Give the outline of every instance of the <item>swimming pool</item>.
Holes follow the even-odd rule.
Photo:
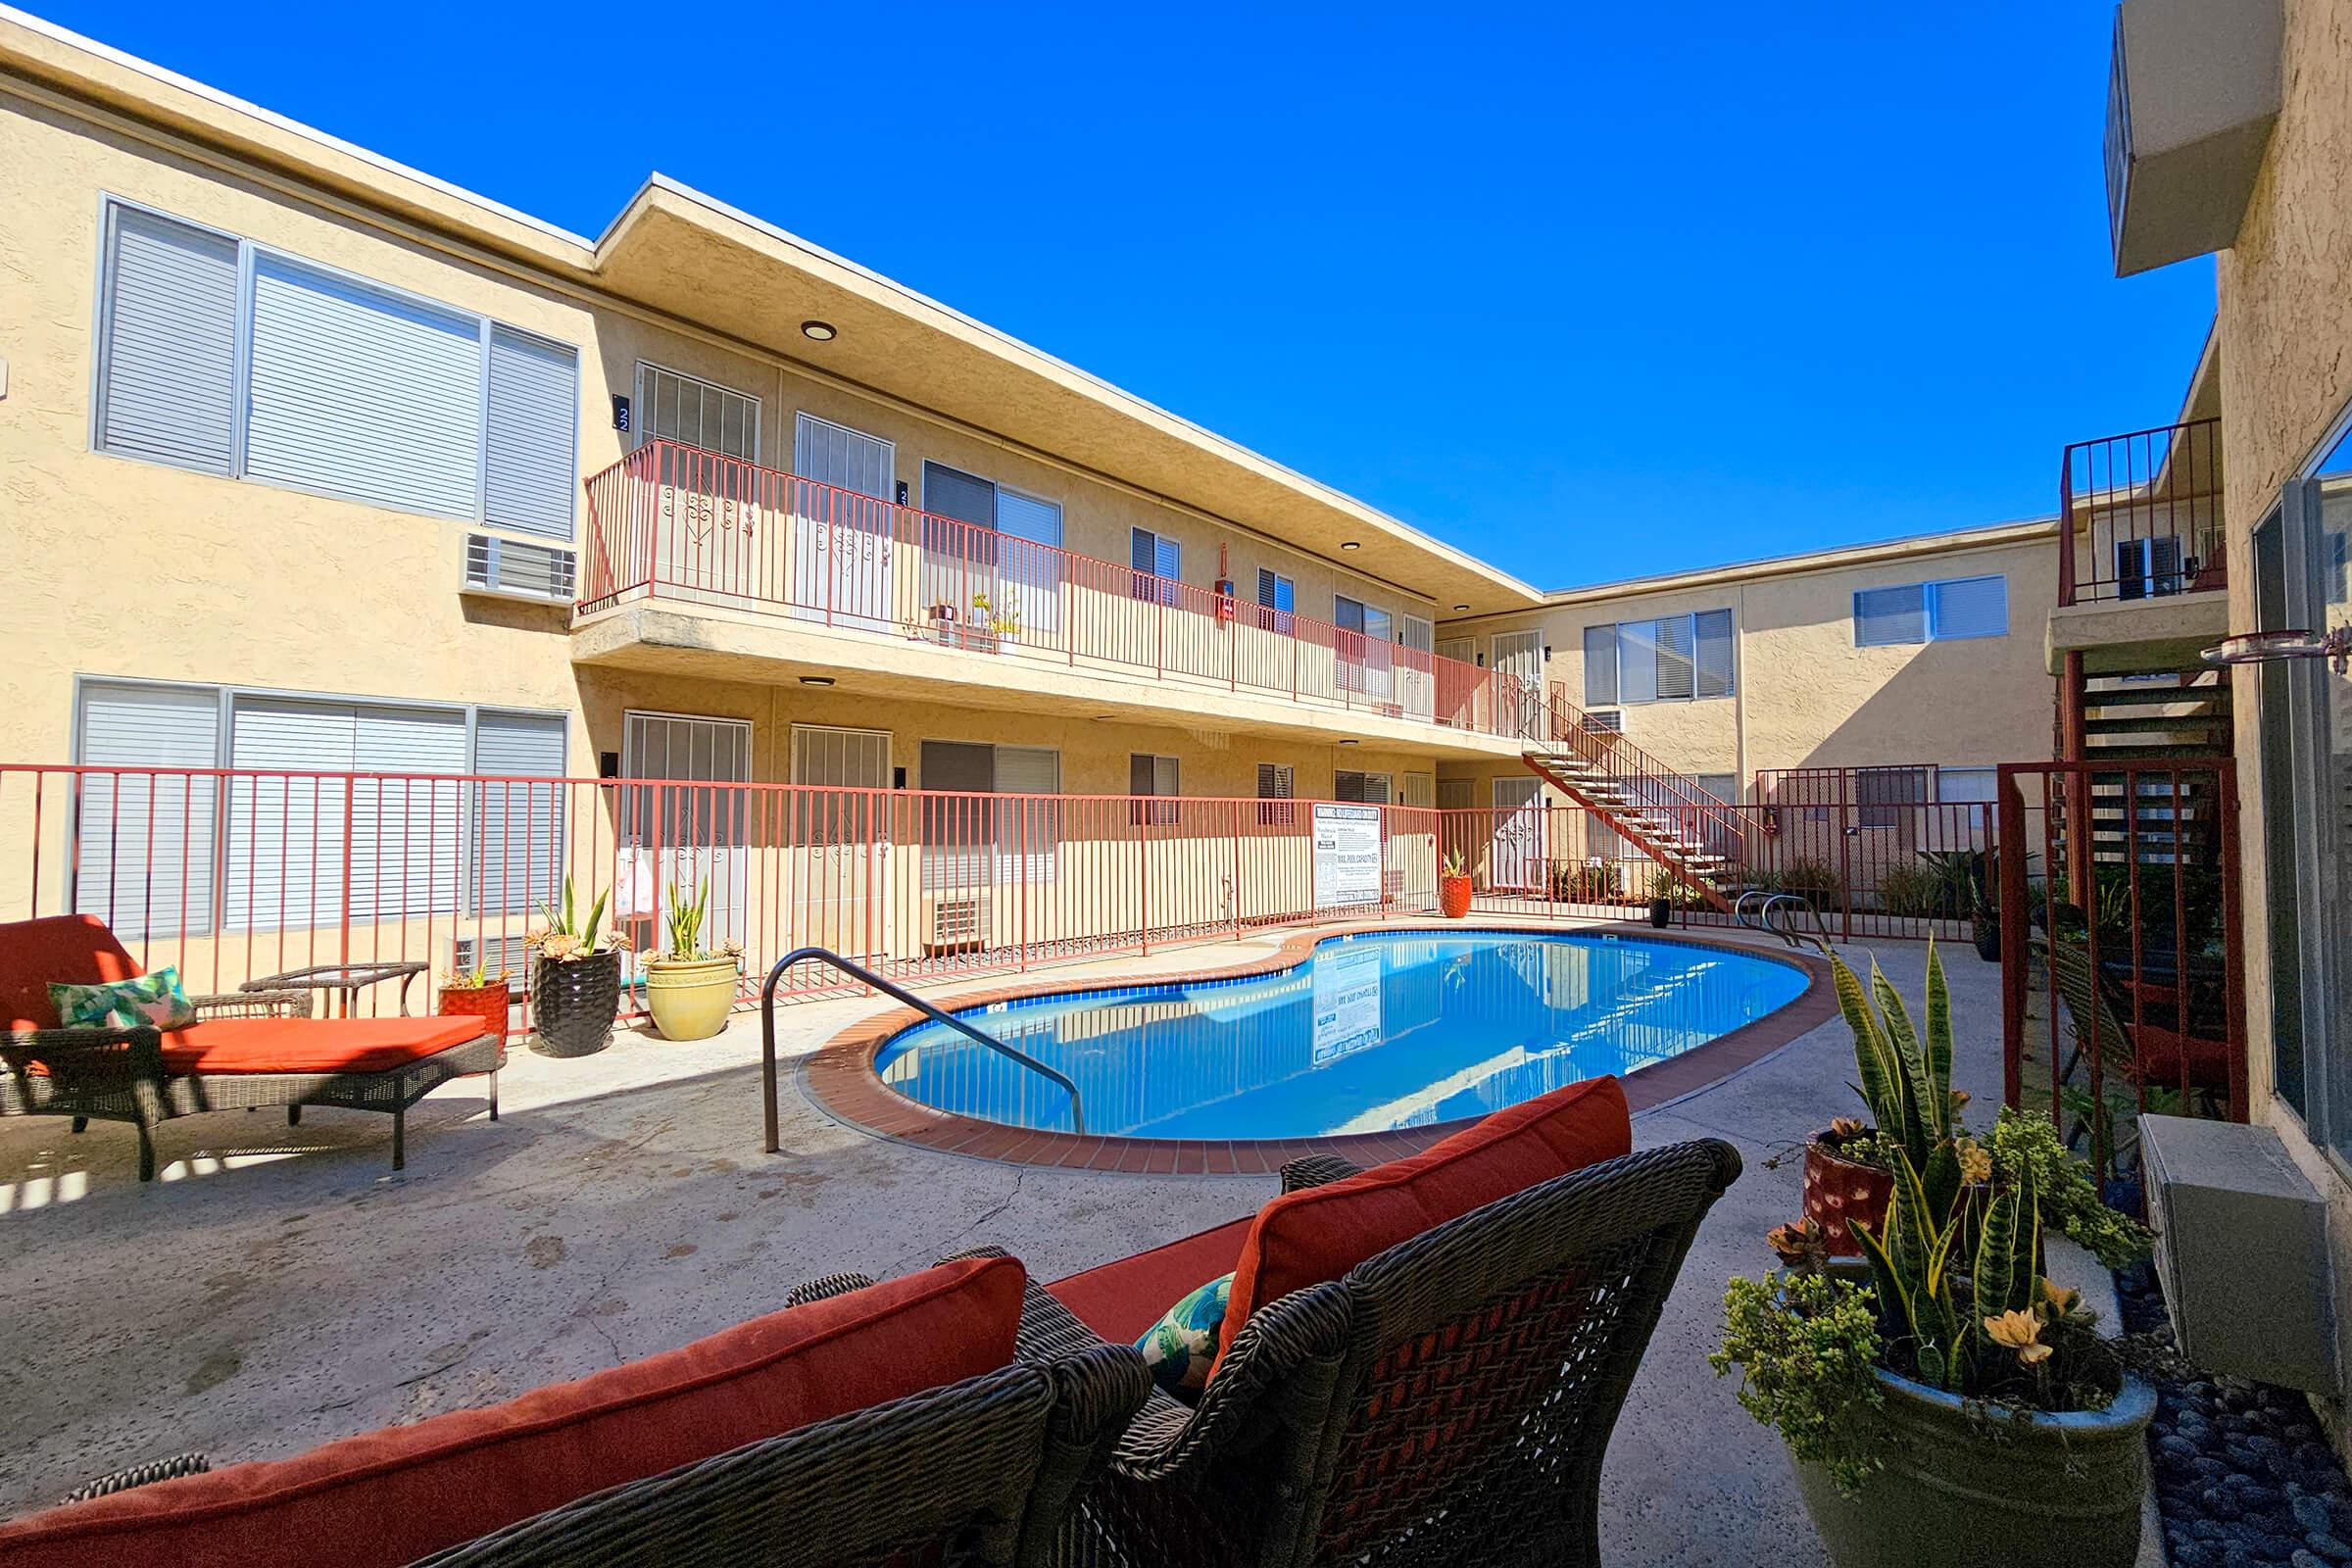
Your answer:
[[[1583,1079],[1630,1072],[1702,1045],[1770,1013],[1806,991],[1810,976],[1794,965],[1723,948],[1591,933],[1451,930],[1362,933],[1323,941],[1298,965],[1269,974],[1030,997],[957,1012],[969,1024],[1065,1073],[1078,1086],[1088,1134],[1181,1140],[1279,1140],[1393,1131],[1472,1117]],[[890,1090],[934,1109],[1012,1126],[1067,1133],[1073,1126],[1069,1095],[1048,1079],[944,1026],[928,1021],[890,1038],[873,1056],[874,1071]]]

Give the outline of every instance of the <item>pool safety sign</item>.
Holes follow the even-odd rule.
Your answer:
[[[1381,812],[1377,807],[1318,803],[1312,807],[1314,906],[1318,909],[1378,905],[1381,899]]]
[[[1312,1064],[1321,1064],[1381,1041],[1382,953],[1375,947],[1339,945],[1320,951],[1313,966],[1313,1014]]]

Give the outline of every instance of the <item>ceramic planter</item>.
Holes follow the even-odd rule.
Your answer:
[[[1673,902],[1665,898],[1653,898],[1649,905],[1649,922],[1656,929],[1666,929],[1670,926],[1673,910]]]
[[[2131,1568],[2137,1555],[2147,1476],[2147,1437],[2156,1397],[2147,1383],[2129,1377],[2106,1411],[2016,1416],[1971,1408],[1961,1397],[1881,1370],[1884,1468],[1849,1497],[1817,1465],[1795,1464],[1800,1493],[1836,1568],[1904,1568],[1931,1563],[1939,1568]]]
[[[563,1057],[579,1056],[599,1053],[611,1043],[619,998],[620,956],[618,950],[609,950],[562,962],[534,956],[530,991],[536,1034],[534,1049],[544,1054]]]
[[[1473,882],[1471,876],[1441,876],[1439,889],[1441,912],[1444,917],[1451,919],[1464,918],[1469,912],[1473,896]]]
[[[643,962],[648,1005],[660,1033],[673,1041],[703,1040],[718,1034],[724,1027],[736,997],[739,972],[738,959],[729,955],[707,958],[651,957]]]
[[[1973,920],[1973,937],[1976,950],[1984,961],[1997,963],[2001,956],[2000,930],[1997,915],[1980,911]]]
[[[480,986],[444,986],[439,995],[438,1013],[447,1016],[466,1016],[478,1018],[499,1040],[499,1062],[504,1066],[513,996],[511,983],[503,978]]]
[[[1876,1233],[1883,1229],[1893,1187],[1892,1173],[1841,1157],[1821,1134],[1806,1144],[1803,1165],[1803,1216],[1820,1226],[1828,1254],[1839,1257],[1860,1257],[1863,1250],[1849,1230],[1850,1221],[1859,1221]]]

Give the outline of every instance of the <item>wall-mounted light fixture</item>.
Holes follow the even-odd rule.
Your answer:
[[[1349,540],[1341,542],[1340,549],[1346,552],[1352,552],[1360,550],[1361,546],[1360,541]]]

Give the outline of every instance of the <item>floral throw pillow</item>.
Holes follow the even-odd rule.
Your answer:
[[[124,1029],[146,1026],[172,1030],[195,1022],[195,1010],[172,965],[134,979],[101,984],[49,983],[48,992],[63,1026]]]
[[[1229,1274],[1190,1292],[1136,1343],[1157,1386],[1172,1395],[1196,1396],[1204,1386],[1216,1354],[1221,1326],[1227,1311],[1233,1275]]]

